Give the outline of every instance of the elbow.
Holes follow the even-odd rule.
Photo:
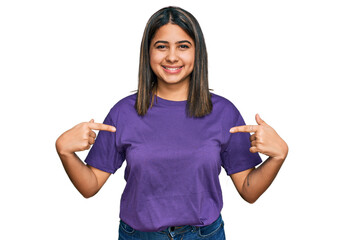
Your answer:
[[[254,198],[256,199],[251,199],[245,200],[250,204],[254,204],[257,200],[259,198]]]
[[[87,199],[88,199],[94,196],[96,194],[93,194],[81,193],[84,198]]]
[[[96,196],[97,190],[96,192],[92,191],[83,191],[81,192],[80,190],[81,195],[86,199],[88,199],[94,196],[95,194]]]
[[[260,197],[253,196],[249,196],[241,195],[241,196],[246,202],[250,204],[254,204],[258,199]]]
[[[83,194],[82,192],[82,196],[86,199],[88,199],[94,196],[95,195],[87,194]]]

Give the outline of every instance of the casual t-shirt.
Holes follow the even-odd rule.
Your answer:
[[[153,107],[148,109],[147,114],[142,117],[138,115],[135,106],[137,92],[122,99],[113,106],[107,115],[103,123],[117,127],[116,132],[100,131],[84,162],[94,167],[110,173],[115,173],[122,165],[125,159],[127,163],[124,174],[126,185],[120,201],[120,218],[134,229],[147,232],[163,230],[170,226],[180,226],[184,225],[203,226],[208,225],[217,219],[223,206],[222,192],[218,176],[222,166],[228,175],[252,168],[262,162],[259,153],[250,153],[250,133],[230,133],[229,128],[236,126],[245,125],[244,121],[237,108],[228,99],[212,93],[213,109],[211,113],[201,118],[192,118],[188,117],[185,110],[187,101],[172,101],[156,97]]]

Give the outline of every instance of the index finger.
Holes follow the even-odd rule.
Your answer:
[[[230,129],[230,132],[247,132],[251,133],[252,132],[256,132],[258,129],[258,125],[245,125],[241,126],[237,126]]]
[[[116,131],[116,128],[113,126],[101,123],[96,123],[92,122],[94,123],[89,123],[89,127],[92,129],[97,130],[107,131],[114,132]]]

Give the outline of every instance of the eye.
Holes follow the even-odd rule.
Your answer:
[[[182,49],[188,49],[190,47],[187,45],[180,45],[179,47]]]
[[[165,49],[167,47],[164,45],[159,45],[155,47],[158,49]]]

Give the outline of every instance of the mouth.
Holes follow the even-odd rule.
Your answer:
[[[181,71],[183,67],[183,66],[172,67],[168,66],[162,66],[162,67],[166,72],[171,73],[177,73]]]

